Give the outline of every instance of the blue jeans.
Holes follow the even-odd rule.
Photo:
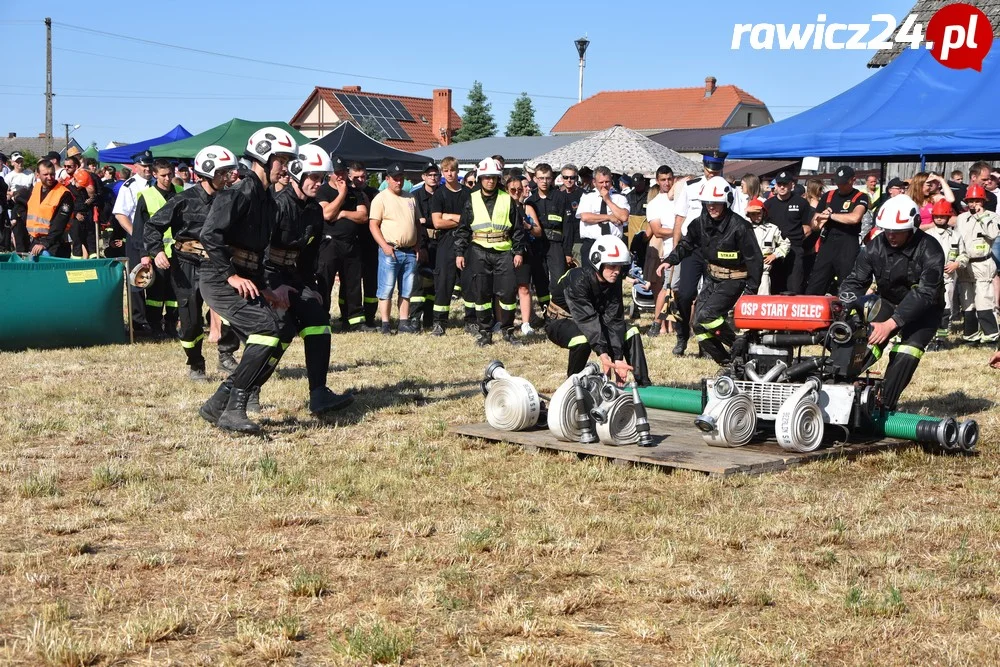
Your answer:
[[[394,250],[393,255],[388,257],[380,248],[378,256],[378,287],[376,296],[380,300],[391,300],[395,288],[398,284],[400,297],[406,299],[411,298],[417,269],[417,260],[416,253],[412,250]]]

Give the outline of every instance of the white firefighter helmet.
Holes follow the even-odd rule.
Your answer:
[[[325,150],[314,144],[307,144],[299,147],[297,158],[289,162],[287,169],[292,179],[301,184],[303,178],[306,174],[313,173],[327,174],[333,171],[333,163],[329,155]]]
[[[128,280],[130,285],[139,289],[145,289],[154,283],[155,275],[152,265],[146,266],[142,264],[138,264],[130,271]]]
[[[735,196],[732,186],[721,176],[715,176],[708,180],[703,186],[699,194],[698,199],[703,203],[713,203],[711,202],[723,203],[730,207],[733,205]]]
[[[238,166],[237,158],[230,150],[222,146],[216,145],[210,145],[200,150],[197,154],[194,161],[193,169],[195,173],[208,179],[212,179],[220,170],[228,168],[234,168]]]
[[[491,176],[502,177],[502,169],[499,163],[496,159],[490,157],[486,157],[477,165],[476,172],[477,178],[481,178],[485,176]]]
[[[618,265],[627,266],[631,264],[631,255],[625,243],[619,238],[612,235],[603,235],[596,239],[591,249],[590,256],[590,262],[598,271],[605,265]]]
[[[911,198],[903,193],[889,199],[880,209],[876,219],[876,225],[880,228],[887,231],[903,231],[916,229],[920,224],[919,208]]]
[[[264,165],[268,163],[269,158],[274,155],[285,155],[294,160],[298,152],[298,146],[296,141],[286,130],[271,126],[260,129],[253,133],[248,140],[244,155]]]

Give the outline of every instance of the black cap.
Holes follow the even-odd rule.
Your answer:
[[[393,177],[394,176],[398,176],[404,174],[404,170],[402,166],[398,163],[391,163],[386,170],[387,176]]]
[[[43,159],[48,160],[61,160],[61,156],[59,152],[55,151],[51,151],[45,155]]]
[[[333,164],[333,172],[342,172],[348,170],[348,163],[342,158],[338,156],[331,155],[331,160]]]
[[[851,166],[844,165],[837,169],[834,175],[834,181],[836,185],[841,186],[854,183],[855,171]]]
[[[592,177],[594,172],[590,167],[585,166],[578,170],[578,176],[581,178],[588,178]]]
[[[794,183],[796,176],[791,172],[787,170],[783,170],[777,174],[774,179],[775,183]]]
[[[133,162],[145,166],[152,166],[154,161],[153,155],[149,149],[133,156]]]
[[[423,168],[421,173],[427,173],[431,171],[440,171],[437,164],[434,160],[430,160]]]
[[[707,153],[703,153],[703,166],[711,171],[717,171],[722,172],[727,154],[727,153],[716,150]]]
[[[908,188],[908,183],[902,180],[897,177],[895,177],[889,181],[885,189],[896,187],[903,189]]]
[[[620,181],[625,184],[631,186],[633,183],[633,179],[629,176],[626,174],[622,174],[619,178]]]
[[[648,180],[642,173],[636,172],[631,177],[633,185],[637,185],[640,181],[644,181],[648,182]]]

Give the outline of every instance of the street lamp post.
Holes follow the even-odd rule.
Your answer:
[[[79,124],[61,123],[64,125],[65,133],[65,144],[64,151],[68,151],[70,140],[70,134],[81,127]]]
[[[585,54],[590,43],[586,36],[585,36],[578,39],[574,42],[579,55],[579,83],[578,102],[582,102],[583,90],[583,78],[585,63]]]

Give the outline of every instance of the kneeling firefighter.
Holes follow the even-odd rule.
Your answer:
[[[727,363],[729,355],[726,345],[732,345],[735,339],[735,331],[726,319],[741,295],[758,293],[763,273],[763,257],[751,224],[732,210],[735,195],[731,186],[721,177],[713,177],[704,186],[699,197],[704,207],[700,216],[692,221],[685,236],[657,269],[657,275],[662,276],[665,271],[698,250],[705,259],[704,287],[698,295],[695,307],[693,328],[701,350],[721,365]]]
[[[499,306],[499,322],[504,341],[517,346],[521,343],[514,338],[514,315],[517,304],[517,284],[514,270],[521,265],[525,251],[524,229],[519,219],[519,212],[510,195],[498,187],[503,168],[494,158],[485,158],[477,167],[480,189],[473,191],[464,207],[459,224],[454,233],[455,241],[456,267],[461,271],[469,271],[469,283],[476,309],[479,335],[475,343],[481,347],[492,343],[493,301],[495,296]]]
[[[592,350],[600,357],[603,372],[607,373],[613,368],[619,382],[624,382],[628,370],[632,370],[636,383],[640,386],[649,386],[650,382],[641,336],[636,327],[627,327],[620,280],[622,270],[631,264],[631,256],[623,241],[613,235],[602,235],[594,242],[588,262],[565,273],[551,288],[551,298],[548,308],[549,323],[546,327],[548,338],[557,345],[569,351],[567,376],[583,371]]]
[[[287,168],[291,178],[291,187],[286,187],[275,196],[277,212],[276,221],[264,259],[267,284],[279,301],[288,303],[288,307],[277,311],[281,325],[279,358],[297,333],[303,338],[309,389],[309,410],[314,414],[320,414],[344,407],[353,401],[351,394],[337,395],[326,386],[331,350],[331,332],[329,315],[317,282],[318,250],[324,227],[323,209],[314,197],[334,167],[329,154],[317,146],[310,144],[299,147],[297,159],[290,161]],[[276,359],[270,368],[272,373],[278,363]]]
[[[888,367],[885,372],[881,401],[886,410],[895,410],[901,393],[910,381],[927,346],[934,338],[943,314],[944,304],[943,268],[945,259],[943,250],[937,240],[919,229],[920,221],[919,206],[907,195],[897,195],[886,202],[879,211],[875,224],[884,231],[871,241],[866,250],[858,255],[852,272],[842,284],[839,297],[847,307],[860,303],[873,281],[880,301],[877,311],[869,314],[871,329],[869,337],[870,363],[877,361],[886,342],[896,333],[901,341],[891,347]]]

